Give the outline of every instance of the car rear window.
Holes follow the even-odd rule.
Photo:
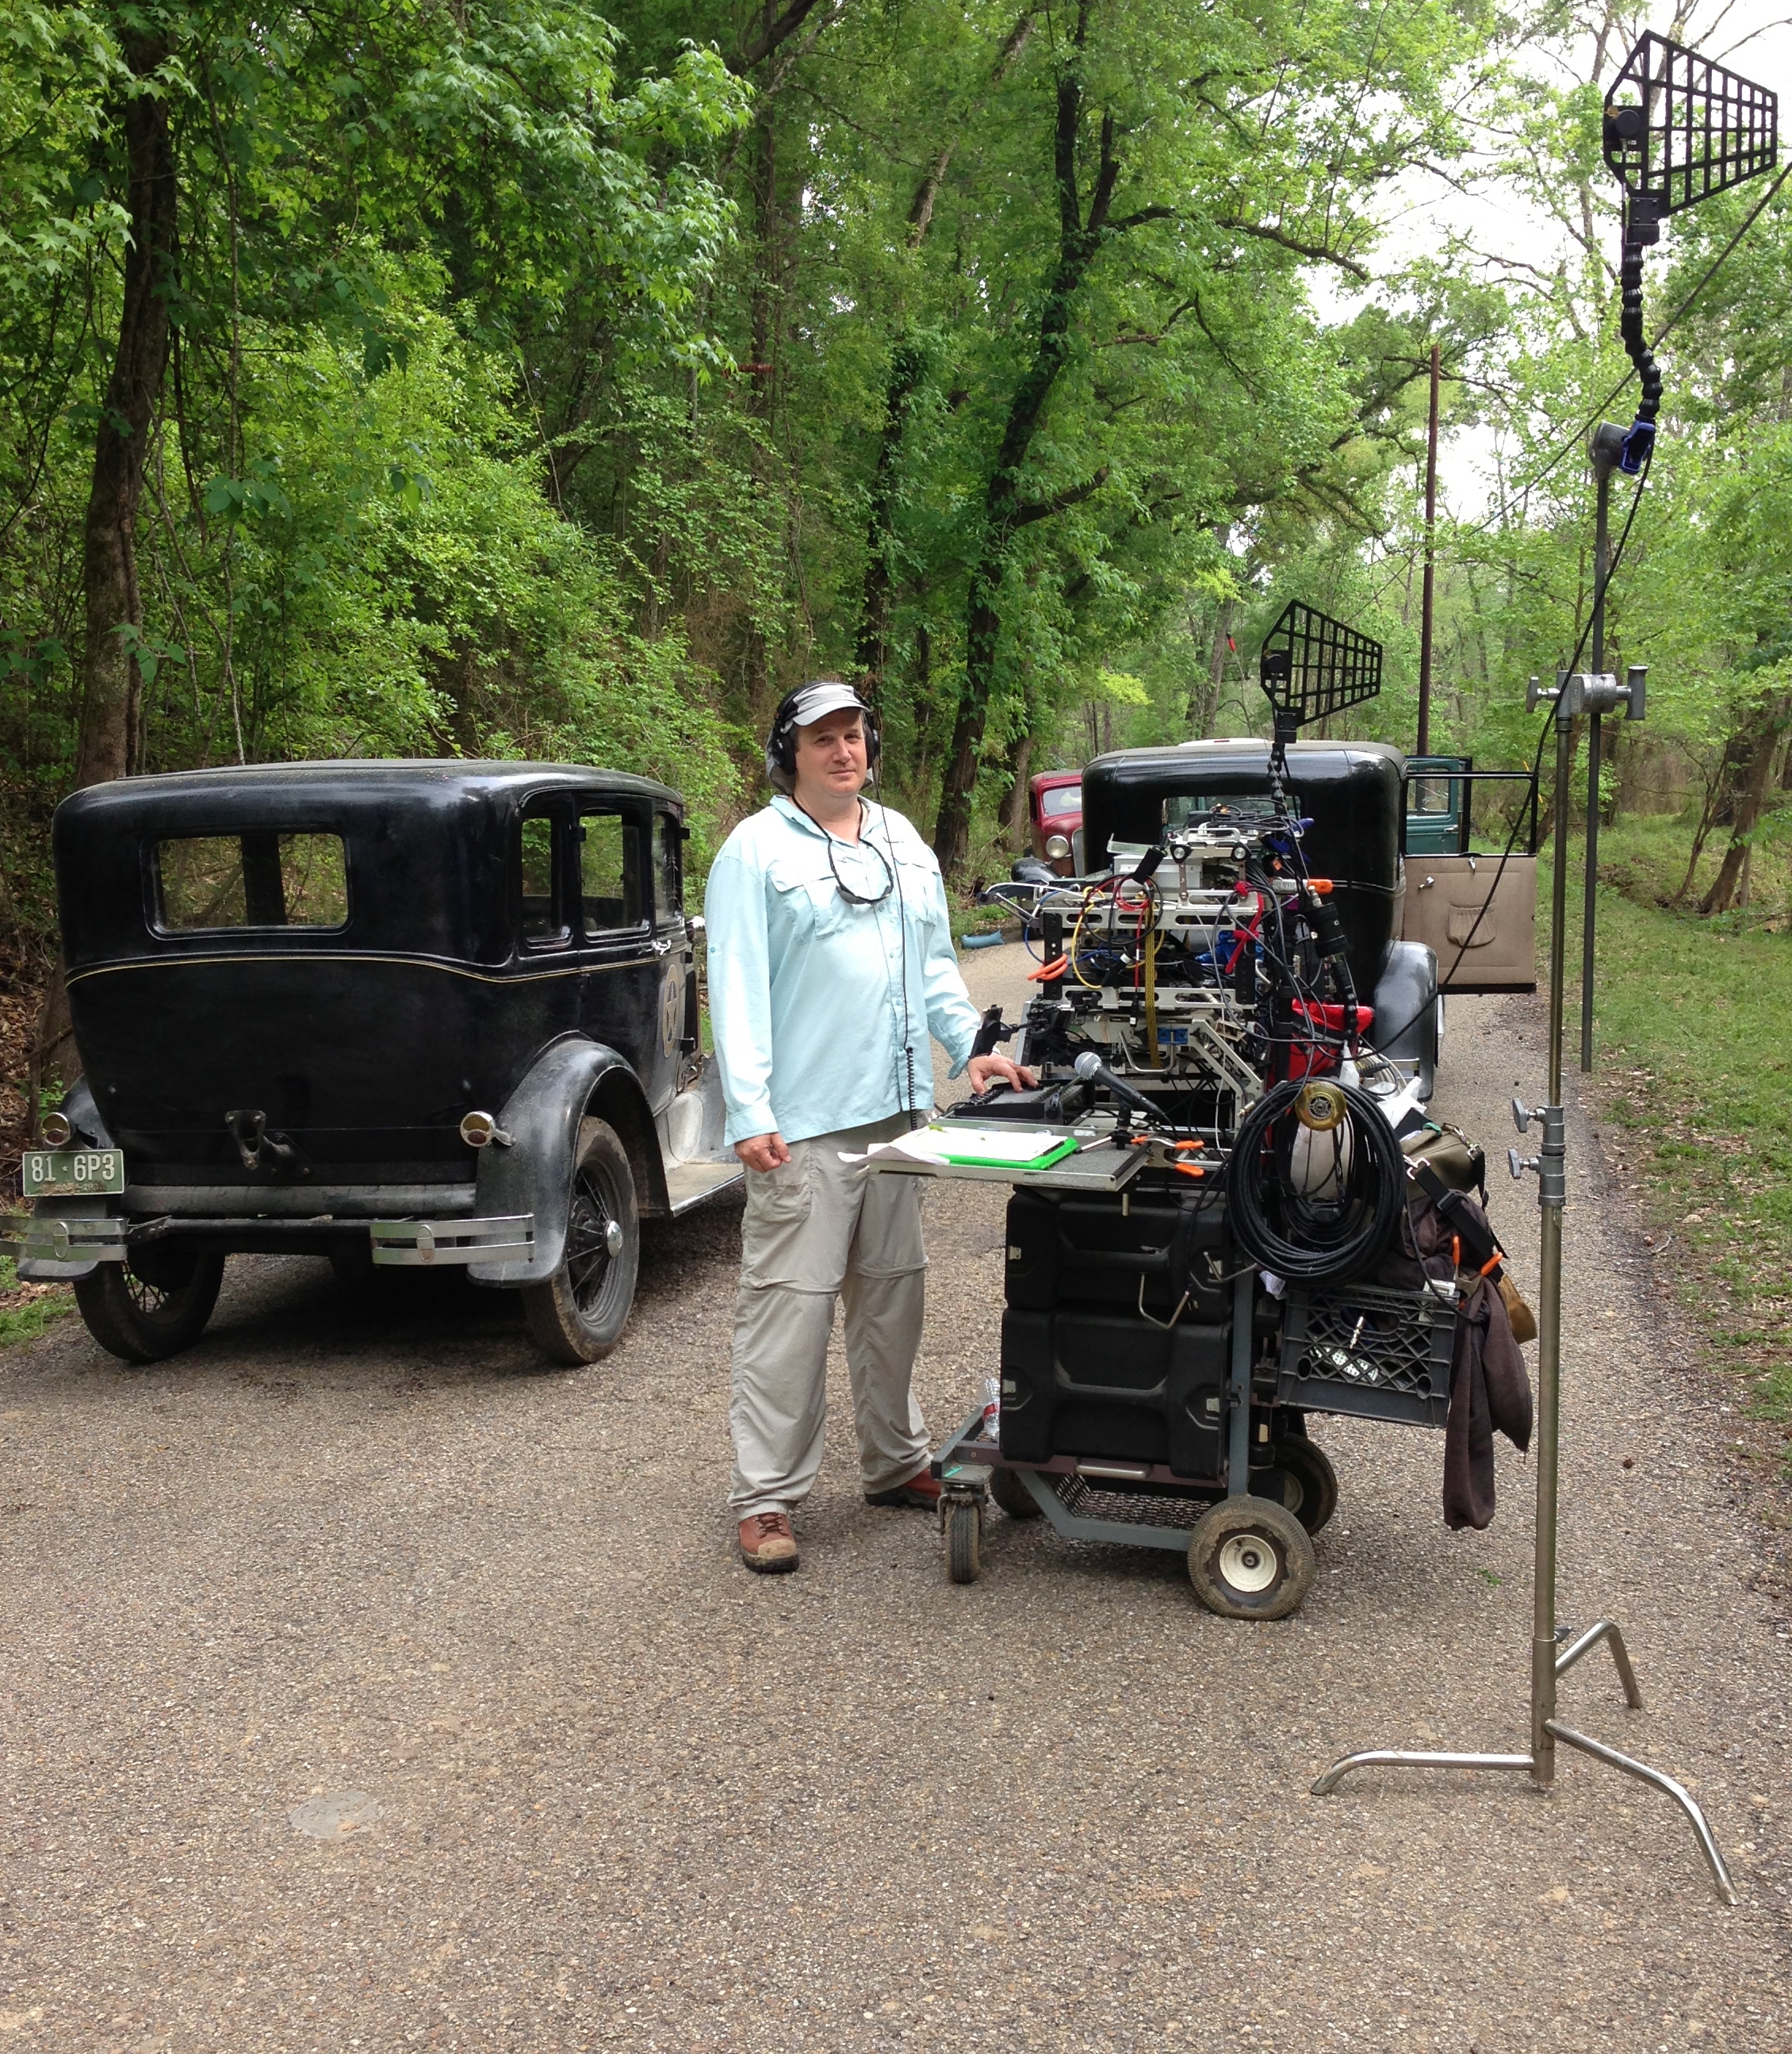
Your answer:
[[[1165,799],[1163,804],[1163,824],[1167,828],[1187,827],[1215,814],[1227,815],[1263,816],[1272,813],[1272,802],[1266,790],[1255,793],[1216,793],[1183,795]]]
[[[155,847],[155,865],[159,923],[165,930],[183,931],[277,927],[340,927],[348,918],[345,848],[341,837],[330,833],[256,832],[162,840]]]

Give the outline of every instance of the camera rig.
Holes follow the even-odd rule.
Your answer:
[[[1302,728],[1374,695],[1382,653],[1373,641],[1295,601],[1264,638],[1259,671],[1275,717],[1272,740],[1124,753],[1085,773],[1086,875],[1063,878],[1035,864],[983,895],[1018,912],[1040,954],[1022,1020],[986,1014],[978,1051],[1010,1040],[1037,1085],[994,1088],[953,1108],[930,1129],[872,1151],[873,1168],[1008,1182],[1000,1375],[936,1459],[950,1575],[976,1580],[985,1497],[1016,1519],[1041,1515],[1067,1538],[1177,1549],[1203,1603],[1229,1617],[1281,1618],[1298,1607],[1315,1572],[1311,1539],[1337,1505],[1337,1477],[1304,1426],[1310,1411],[1436,1428],[1449,1414],[1460,1270],[1472,1291],[1498,1273],[1498,1247],[1464,1193],[1481,1179],[1481,1157],[1464,1142],[1445,1201],[1463,1200],[1422,1251],[1399,1230],[1416,1188],[1403,1144],[1443,1139],[1419,1109],[1427,1064],[1384,1053],[1436,1004],[1432,951],[1391,937],[1398,896],[1400,777],[1380,744],[1293,750]],[[1336,879],[1315,874],[1314,848],[1342,863]],[[1397,1023],[1377,1048],[1375,1007]]]
[[[1373,696],[1381,688],[1381,647],[1367,637],[1294,600],[1264,638],[1259,671],[1275,717],[1266,792],[1193,794],[1167,800],[1153,842],[1109,841],[1106,866],[1073,879],[1032,876],[985,888],[984,899],[1016,911],[1043,950],[1013,1053],[1042,1075],[1037,1092],[988,1093],[968,1109],[978,1117],[1072,1118],[1104,1104],[1178,1140],[1229,1143],[1248,1109],[1277,1084],[1331,1075],[1391,1096],[1412,1080],[1369,1043],[1372,1016],[1356,991],[1330,878],[1312,874],[1304,844],[1311,824],[1289,798],[1287,750],[1303,727]],[[993,1019],[986,1023],[980,1053],[1015,1032]]]

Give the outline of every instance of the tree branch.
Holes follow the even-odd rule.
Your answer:
[[[790,0],[783,14],[768,23],[734,56],[727,60],[728,69],[737,75],[743,75],[755,68],[800,29],[819,0]]]
[[[1370,275],[1363,266],[1334,250],[1301,241],[1276,228],[1234,218],[1218,219],[1216,226],[1266,241],[1315,261],[1330,263],[1346,271],[1367,285]]]
[[[907,215],[909,227],[908,246],[918,250],[928,231],[938,191],[955,154],[957,139],[941,146],[918,186]],[[1036,17],[1031,8],[1021,14],[1000,51],[990,73],[989,90],[1001,85],[1024,50],[1033,33]],[[965,124],[982,109],[988,94],[980,96],[959,118],[957,125],[961,133]]]
[[[1106,483],[1110,474],[1110,467],[1103,464],[1091,478],[1082,484],[1065,489],[1048,500],[1020,503],[1014,508],[1009,524],[1012,529],[1054,517],[1090,498]]]
[[[1153,221],[1177,218],[1177,210],[1165,206],[1153,205],[1138,211],[1132,214],[1107,222],[1106,231],[1110,236],[1117,235]]]
[[[1119,168],[1114,149],[1114,117],[1110,108],[1103,110],[1100,131],[1098,166],[1097,181],[1087,219],[1087,230],[1091,235],[1100,234],[1106,225]]]

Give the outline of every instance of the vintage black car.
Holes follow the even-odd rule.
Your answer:
[[[23,1277],[71,1278],[88,1330],[125,1360],[153,1361],[191,1344],[209,1319],[231,1252],[326,1255],[348,1277],[377,1265],[466,1265],[474,1281],[519,1289],[536,1344],[556,1363],[593,1362],[615,1345],[634,1297],[641,1218],[676,1215],[739,1180],[740,1165],[723,1147],[720,1084],[700,1050],[694,936],[682,907],[683,806],[674,790],[622,773],[547,764],[406,761],[265,765],[138,778],[84,789],[57,809],[52,836],[72,1020],[83,1072],[22,1173],[30,1215],[6,1224]]]

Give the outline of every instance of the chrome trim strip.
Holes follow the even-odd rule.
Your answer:
[[[69,974],[68,986],[103,975],[164,968],[220,966],[247,964],[316,962],[378,965],[427,970],[487,984],[506,984],[556,980],[612,970],[659,966],[666,958],[654,952],[623,960],[588,959],[562,967],[544,970],[480,971],[435,958],[347,950],[323,951],[296,950],[262,954],[240,953],[145,958],[93,966]]]
[[[128,1222],[120,1217],[85,1216],[53,1215],[0,1216],[0,1246],[16,1250],[18,1261],[68,1263],[99,1261],[123,1261],[125,1258],[125,1238]]]
[[[532,1214],[478,1219],[374,1221],[369,1226],[372,1261],[377,1265],[424,1266],[509,1260],[530,1261],[533,1255],[535,1237],[534,1218]]]

